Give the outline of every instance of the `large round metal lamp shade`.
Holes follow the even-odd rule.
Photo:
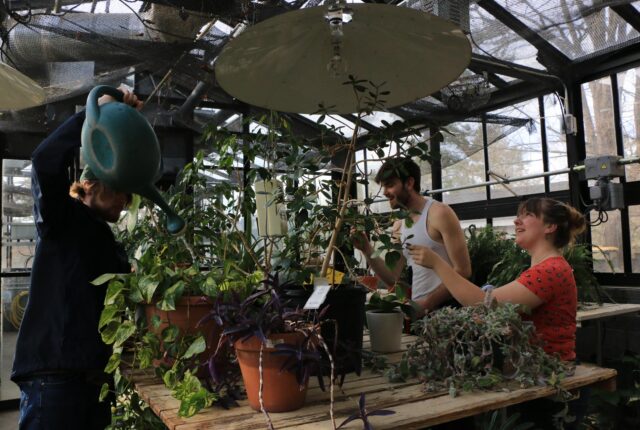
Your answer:
[[[43,89],[37,83],[18,71],[4,63],[0,63],[0,110],[18,110],[41,105],[45,100],[45,94]]]
[[[334,53],[330,29],[326,19],[327,7],[316,7],[290,12],[268,19],[246,30],[227,44],[217,60],[215,67],[216,79],[225,91],[236,98],[249,104],[279,111],[301,113],[317,113],[321,103],[331,113],[353,113],[361,109],[351,87],[343,84],[349,75],[383,85],[380,91],[390,91],[383,98],[385,108],[401,105],[429,95],[455,80],[470,62],[471,47],[463,31],[450,22],[427,13],[404,7],[375,4],[348,4],[352,12],[352,21],[343,23],[340,53],[345,65],[340,76],[332,76],[327,67]]]

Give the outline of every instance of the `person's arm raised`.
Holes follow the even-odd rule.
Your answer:
[[[372,269],[379,277],[383,282],[389,286],[393,286],[398,280],[406,262],[403,256],[397,261],[395,267],[391,268],[387,267],[384,260],[379,257],[372,257],[375,250],[373,248],[365,233],[361,231],[356,231],[352,229],[352,240],[354,247],[362,252],[365,258]],[[401,225],[399,220],[394,223],[392,234],[395,239],[393,240],[398,240]]]

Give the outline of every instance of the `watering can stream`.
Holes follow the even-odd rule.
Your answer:
[[[98,179],[114,190],[138,194],[151,200],[165,212],[167,217],[167,230],[172,234],[180,234],[183,230],[186,224],[167,203],[154,185],[161,171],[161,153],[157,138],[149,122],[135,109],[123,103],[123,93],[113,87],[102,85],[92,89],[87,98],[86,116],[81,135],[81,150],[83,158]],[[104,94],[110,95],[119,101],[98,106],[98,98]]]

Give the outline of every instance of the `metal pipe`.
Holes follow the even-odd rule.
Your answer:
[[[585,169],[585,165],[577,165],[570,168],[563,169],[535,174],[522,176],[513,178],[503,178],[503,179],[468,185],[427,191],[421,194],[426,195],[430,195],[440,193],[481,187],[495,185],[503,185],[512,182],[556,175],[561,174],[581,171]],[[635,163],[640,163],[640,156],[638,157],[622,158],[618,160],[618,164],[623,165]],[[495,172],[488,171],[488,174],[496,176]]]
[[[448,188],[446,188],[435,190],[429,190],[421,194],[425,195],[430,195],[440,193],[481,187],[495,185],[499,185],[512,182],[549,176],[567,173],[574,171],[584,170],[583,164],[572,168],[568,168],[559,170],[517,177],[504,180],[500,180],[488,181],[480,183]]]

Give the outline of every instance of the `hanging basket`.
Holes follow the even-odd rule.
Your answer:
[[[484,105],[489,101],[491,93],[488,81],[483,75],[471,75],[459,79],[453,83],[441,89],[442,100],[450,110],[457,112],[468,112],[478,108]]]

